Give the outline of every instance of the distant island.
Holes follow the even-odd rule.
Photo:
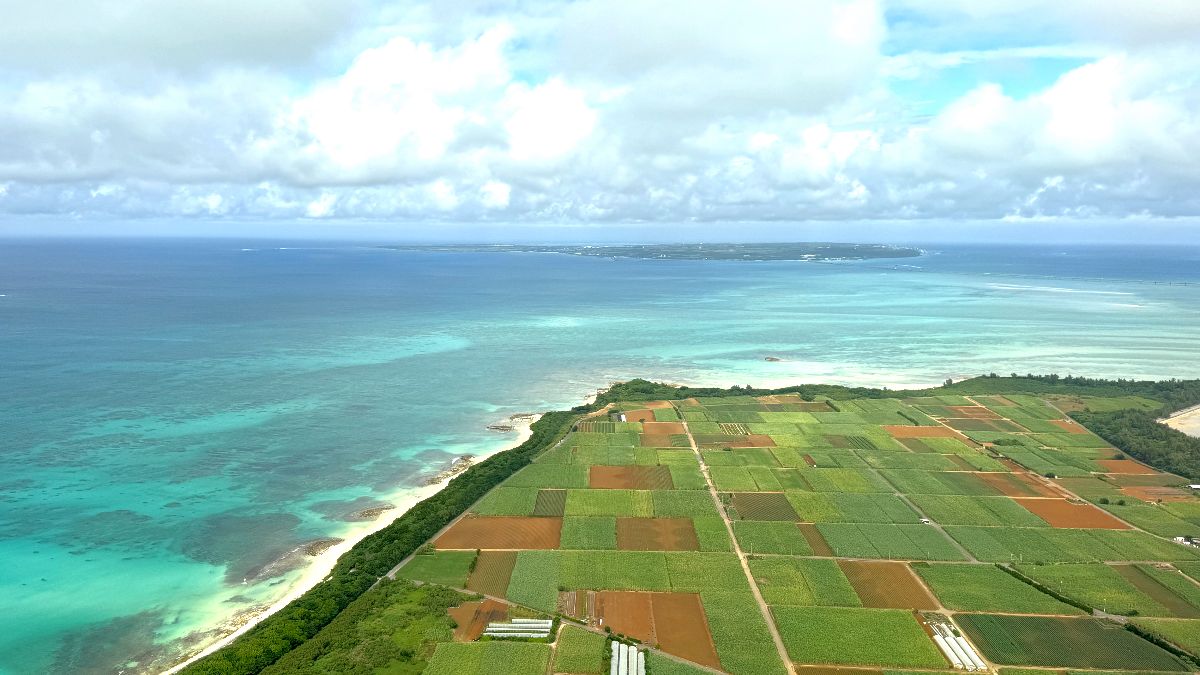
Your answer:
[[[487,245],[395,245],[382,247],[394,250],[444,252],[493,252],[556,253],[570,255],[615,258],[677,260],[784,261],[822,261],[908,258],[921,256],[924,252],[917,248],[886,245],[813,242],[798,243],[769,243],[737,244],[731,243],[624,245],[531,245],[509,244]]]

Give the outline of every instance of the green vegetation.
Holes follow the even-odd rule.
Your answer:
[[[848,580],[835,561],[827,559],[804,559],[780,557],[771,557],[750,560],[751,571],[766,602],[773,605],[826,606],[859,607],[863,604]]]
[[[1151,634],[1195,656],[1200,655],[1200,620],[1177,620],[1138,618],[1133,620],[1133,624]]]
[[[566,549],[616,549],[616,517],[592,517],[568,517],[564,519],[561,537],[561,548]]]
[[[817,527],[836,555],[840,557],[915,560],[955,561],[964,559],[962,555],[938,530],[926,525],[846,524],[836,523],[820,523]]]
[[[1128,455],[1168,472],[1183,476],[1192,482],[1200,481],[1200,439],[1192,437],[1157,422],[1158,413],[1141,410],[1119,410],[1112,412],[1074,412],[1071,416]]]
[[[464,588],[476,556],[476,552],[466,551],[436,551],[416,555],[403,567],[397,573],[397,578],[420,580],[457,588]]]
[[[994,566],[943,564],[914,564],[913,569],[921,576],[945,607],[961,611],[987,611],[1009,613],[1053,614],[1080,614],[1082,610],[1057,600]]]
[[[543,675],[548,668],[551,650],[549,645],[523,642],[503,641],[490,641],[470,643],[440,643],[424,673],[428,675],[491,675],[503,663],[503,673],[515,675]]]
[[[1026,665],[1127,670],[1155,670],[1173,672],[1187,672],[1188,667],[1168,652],[1113,623],[1087,618],[1063,618],[969,614],[958,614],[954,619],[988,660],[1005,665]]]
[[[795,662],[926,668],[946,668],[948,664],[911,613],[903,610],[830,608],[826,607],[774,607],[773,611],[780,632],[789,653]]]
[[[1166,432],[1152,420],[1164,411],[1200,401],[1200,381],[1158,383],[1087,380],[1077,378],[988,376],[929,390],[907,392],[811,385],[773,390],[680,388],[638,380],[614,386],[594,404],[542,417],[528,443],[472,467],[443,490],[343,556],[330,578],[226,648],[187,669],[189,673],[233,673],[290,672],[472,672],[503,662],[506,670],[545,672],[550,667],[547,645],[493,642],[432,647],[449,638],[444,603],[463,597],[444,588],[378,580],[467,508],[483,515],[564,516],[560,550],[519,550],[505,594],[523,612],[553,613],[562,590],[645,590],[699,593],[722,666],[731,673],[779,673],[783,671],[749,584],[685,435],[670,439],[678,449],[640,447],[640,425],[594,416],[570,431],[579,415],[616,402],[619,410],[642,410],[641,401],[673,400],[675,408],[655,408],[655,420],[687,419],[750,563],[752,578],[773,609],[793,657],[802,662],[945,669],[947,665],[907,611],[866,609],[834,560],[796,556],[827,555],[817,531],[836,556],[921,561],[962,561],[956,540],[980,560],[1017,564],[1019,573],[988,566],[915,562],[914,568],[948,608],[964,611],[1079,614],[1070,603],[1136,614],[1138,623],[1128,631],[1086,620],[1046,626],[977,614],[960,615],[992,632],[993,648],[1013,653],[998,662],[1059,667],[1180,669],[1175,657],[1133,634],[1137,630],[1166,645],[1187,642],[1193,616],[1200,616],[1200,588],[1180,572],[1143,565],[1104,566],[1097,562],[1170,561],[1192,576],[1200,575],[1200,551],[1168,541],[1171,536],[1200,534],[1200,500],[1147,505],[1120,487],[1173,485],[1184,480],[1167,475],[1105,475],[1098,461],[1120,456],[1107,445],[1161,466],[1200,468],[1195,441]],[[1001,492],[1035,492],[1027,481],[971,471],[1010,471],[989,452],[950,437],[895,438],[879,425],[940,426],[956,427],[1027,468],[1046,475],[1148,532],[1053,528]],[[613,551],[616,517],[690,517],[701,552]],[[420,553],[397,576],[462,588],[475,558],[473,551]],[[589,489],[590,465],[661,467],[657,481],[670,474],[673,490]],[[593,673],[603,665],[603,637],[568,627],[562,635],[555,670]],[[1060,664],[1036,651],[1087,651],[1077,645],[1103,639],[1107,646],[1082,661]],[[1057,423],[1067,411],[1101,435],[1067,432]],[[723,449],[744,442],[746,434],[767,434],[776,447]],[[654,673],[686,672],[686,667],[665,659],[651,659]],[[947,530],[921,525],[905,497]],[[977,402],[1007,419],[959,408]],[[1025,645],[1048,637],[1062,641],[1056,648]],[[1165,628],[1141,616],[1172,616]],[[801,532],[795,521],[817,524]]]
[[[813,551],[795,523],[773,521],[734,521],[733,526],[735,535],[743,551],[747,553],[799,555],[812,555]]]
[[[352,603],[321,631],[262,672],[271,675],[340,675],[346,673],[420,673],[424,669],[438,642],[450,639],[454,624],[446,611],[470,598],[466,595],[438,586],[417,586],[407,581],[384,581]]]
[[[601,673],[608,640],[602,635],[569,625],[563,628],[558,638],[555,653],[554,668],[556,672],[586,674]]]

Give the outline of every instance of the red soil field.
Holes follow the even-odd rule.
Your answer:
[[[558,549],[560,541],[562,518],[539,517],[492,517],[468,516],[455,523],[451,528],[436,539],[434,543],[437,549],[454,549],[461,550],[494,549],[523,550],[532,549]]]
[[[1064,420],[1050,420],[1050,423],[1053,424],[1070,433],[1079,434],[1085,434],[1089,432],[1082,426],[1072,421]]]
[[[654,625],[657,641],[663,651],[699,664],[720,669],[720,662],[715,650],[705,613],[698,594],[672,593],[654,593],[652,600],[653,613],[655,618]]]
[[[626,417],[626,422],[633,422],[654,423],[655,419],[652,409],[640,409],[639,410],[627,411],[623,413]]]
[[[1189,501],[1193,498],[1187,491],[1176,488],[1155,486],[1128,486],[1120,489],[1123,494],[1148,502],[1155,502],[1160,500],[1164,502],[1176,502]]]
[[[641,518],[623,517],[617,519],[616,530],[617,548],[621,550],[666,551],[678,551],[699,550],[699,544],[692,520],[688,518]]]
[[[834,556],[833,551],[814,524],[808,523],[799,523],[798,527],[816,556]]]
[[[1122,530],[1131,528],[1110,514],[1090,504],[1073,504],[1064,499],[1030,498],[1013,498],[1022,506],[1044,520],[1054,528],[1085,528]]]
[[[960,418],[991,419],[999,419],[1000,415],[982,406],[947,406],[958,414],[953,417]]]
[[[816,461],[811,455],[805,454],[803,457],[803,459],[809,467],[816,467]]]
[[[457,607],[447,610],[448,614],[458,625],[453,634],[454,640],[465,642],[474,641],[482,635],[488,623],[506,621],[508,617],[508,605],[491,599],[485,599],[481,601],[467,602]]]
[[[468,579],[466,588],[482,594],[499,597],[505,597],[517,556],[516,551],[481,551],[477,558],[475,566]]]
[[[881,427],[885,430],[894,438],[943,438],[948,437],[961,439],[961,435],[953,430],[942,426],[911,426],[890,425]]]
[[[675,488],[668,466],[614,466],[594,465],[589,468],[589,488],[598,489],[668,490]]]
[[[601,625],[610,627],[614,633],[620,633],[654,645],[651,593],[620,591],[597,591],[596,596],[596,617],[601,620]]]
[[[596,593],[596,615],[616,633],[621,633],[650,644],[658,644],[662,651],[713,668],[721,668],[713,643],[704,611],[698,594],[654,592],[601,591]]]
[[[672,404],[668,401],[650,401],[643,404],[647,409],[662,409],[671,408]]]
[[[860,598],[865,607],[878,608],[928,610],[937,610],[938,604],[911,570],[906,563],[845,560],[839,560],[838,564]]]
[[[671,437],[668,435],[661,435],[641,434],[639,440],[641,447],[656,448],[667,448],[672,447]]]
[[[991,473],[977,472],[976,476],[1004,495],[1011,497],[1058,497],[1062,496],[1059,492],[1024,473]]]
[[[654,422],[651,416],[651,421],[643,423],[642,427],[644,435],[657,435],[686,434],[686,430],[681,422]]]
[[[1148,475],[1158,473],[1153,469],[1130,459],[1111,459],[1109,460],[1097,460],[1098,464],[1107,469],[1107,473]]]

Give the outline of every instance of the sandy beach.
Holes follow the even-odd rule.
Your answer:
[[[232,632],[164,672],[170,675],[227,645],[265,619],[280,610],[328,577],[340,557],[369,535],[385,528],[418,503],[440,491],[457,473],[446,475],[436,482],[416,488],[408,488],[384,499],[396,506],[392,509],[386,510],[371,522],[362,524],[347,533],[338,533],[343,540],[330,547],[315,557],[299,579],[291,585],[286,594],[265,610],[254,615]],[[530,416],[513,419],[513,430],[518,437],[506,447],[473,457],[471,464],[479,463],[491,456],[520,445],[530,438],[532,425],[541,417],[540,413]]]
[[[1200,437],[1200,406],[1194,406],[1162,420],[1161,421],[1174,429],[1194,437]]]

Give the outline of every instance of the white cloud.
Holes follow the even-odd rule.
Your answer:
[[[63,53],[35,67],[0,45],[0,212],[409,220],[620,221],[1110,217],[1190,215],[1200,209],[1200,42],[1181,39],[1200,30],[1200,3],[1174,6],[1174,23],[1157,6],[1142,16],[1123,3],[1066,1],[1048,10],[1031,0],[960,2],[944,0],[773,0],[645,3],[628,0],[458,2],[350,9],[311,0],[282,22],[297,34],[299,45],[279,45],[275,27],[221,29],[218,19],[241,7],[221,1],[196,26],[196,44],[223,57],[205,60],[194,44],[153,56],[199,9],[189,4],[175,12],[134,2],[165,25],[161,36],[130,36],[147,18],[124,19],[108,1],[37,30]],[[912,101],[892,93],[898,80],[965,65],[1063,59],[1086,61],[1038,92],[982,79],[926,117],[911,116]],[[892,54],[884,10],[920,12],[930,32],[930,48]],[[960,43],[975,35],[996,47],[937,49],[935,45],[957,30]],[[83,15],[92,21],[87,49],[69,47]],[[255,2],[247,10],[268,17],[287,12],[282,4]],[[47,18],[44,9],[24,8],[16,26]],[[255,29],[259,46],[221,48],[220,40],[245,40]],[[389,18],[390,24],[359,25],[364,16]],[[1126,25],[1101,28],[1095,16]],[[88,55],[106,41],[113,51]]]

